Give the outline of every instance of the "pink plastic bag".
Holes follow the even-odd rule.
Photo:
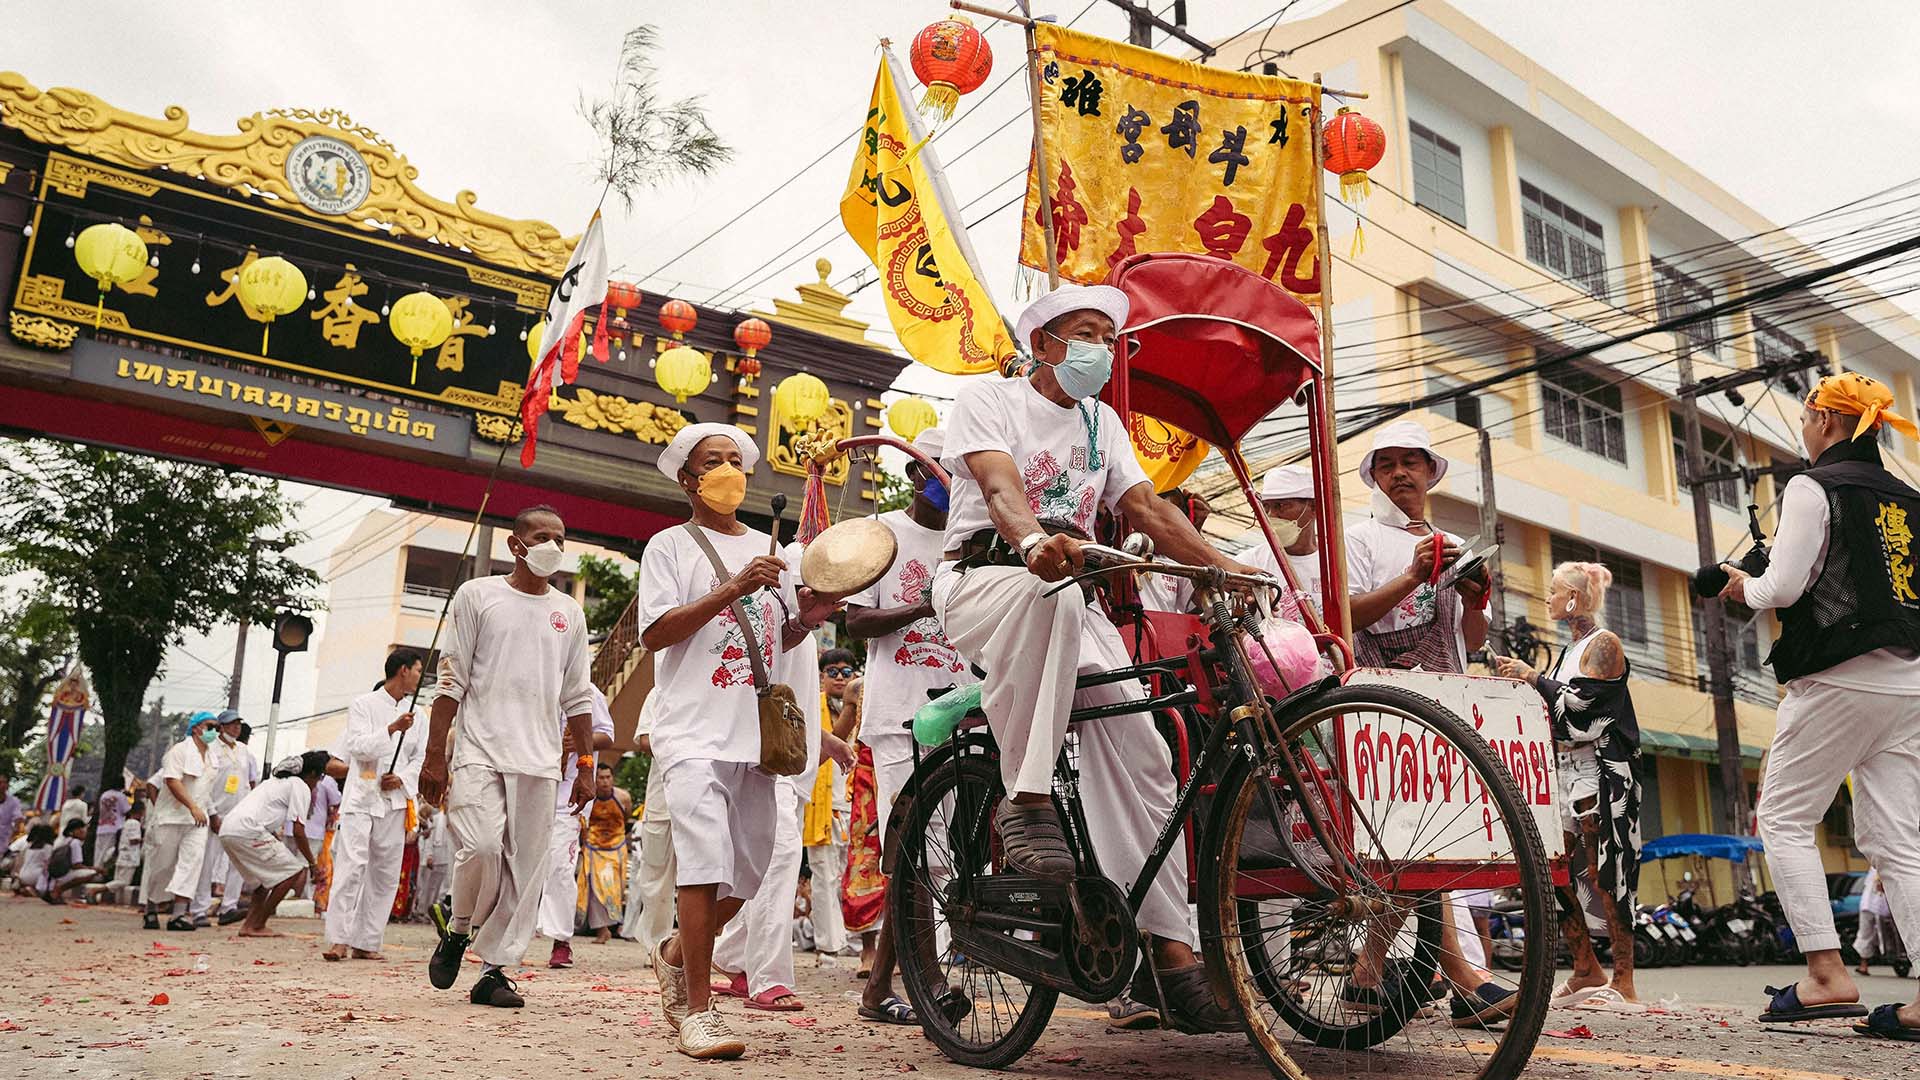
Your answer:
[[[1323,677],[1330,670],[1319,653],[1311,632],[1301,623],[1277,616],[1266,620],[1261,625],[1262,640],[1256,641],[1249,635],[1243,635],[1243,643],[1247,651],[1256,685],[1268,696],[1279,699]]]

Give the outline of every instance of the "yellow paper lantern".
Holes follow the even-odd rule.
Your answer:
[[[393,336],[412,351],[413,363],[409,385],[417,381],[418,360],[424,350],[440,346],[451,334],[454,322],[452,311],[443,300],[425,290],[408,293],[392,305],[388,323]]]
[[[293,264],[277,255],[255,260],[241,271],[236,282],[237,294],[251,317],[263,322],[262,355],[267,353],[271,323],[276,317],[288,314],[298,309],[306,299],[308,284],[304,274]]]
[[[92,225],[80,232],[74,243],[75,257],[82,270],[99,284],[99,296],[96,306],[95,329],[101,325],[105,293],[114,285],[131,281],[147,268],[149,255],[146,243],[132,230],[117,223],[109,222]]]
[[[910,442],[922,433],[938,424],[939,418],[933,406],[922,398],[907,397],[893,403],[887,410],[887,422],[890,429],[901,438]]]
[[[829,392],[825,383],[813,375],[803,372],[789,376],[777,385],[774,392],[774,402],[777,409],[792,420],[801,423],[810,423],[823,415],[828,410]]]
[[[537,364],[539,360],[539,351],[546,331],[547,321],[543,318],[530,329],[526,337],[526,349],[531,364]],[[580,356],[587,356],[589,349],[587,332],[583,329],[580,335]]]
[[[654,369],[656,380],[662,389],[675,397],[676,402],[683,403],[690,397],[698,395],[708,387],[712,380],[711,362],[707,355],[686,345],[678,345],[663,352],[656,358]]]

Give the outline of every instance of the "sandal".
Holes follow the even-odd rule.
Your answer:
[[[1455,1027],[1489,1029],[1494,1025],[1505,1022],[1519,1003],[1517,992],[1487,981],[1470,993],[1454,992],[1451,1009],[1451,1021]]]
[[[1235,1030],[1241,1025],[1236,1013],[1219,1005],[1215,999],[1203,963],[1196,963],[1186,967],[1158,972],[1158,981],[1166,997],[1167,1012],[1178,1029],[1190,1033],[1215,1033]]]
[[[1077,868],[1072,853],[1067,845],[1057,813],[1051,803],[1026,805],[1003,802],[995,811],[995,828],[1001,840],[1006,868],[1013,873],[1029,875],[1052,884],[1065,885],[1072,883]]]
[[[878,1008],[863,1004],[858,1007],[857,1014],[864,1020],[885,1024],[902,1025],[917,1025],[919,1021],[917,1015],[910,1004],[897,996],[888,996]]]
[[[1869,1015],[1868,1010],[1858,1003],[1837,1003],[1807,1006],[1799,1000],[1796,982],[1783,989],[1770,986],[1764,988],[1770,998],[1769,1006],[1756,1018],[1763,1023],[1791,1023],[1815,1020],[1865,1017]]]
[[[1901,1023],[1898,1014],[1899,1004],[1886,1004],[1875,1007],[1864,1023],[1853,1024],[1853,1029],[1858,1033],[1874,1037],[1899,1041],[1920,1042],[1920,1028],[1907,1027]]]
[[[956,1025],[969,1016],[972,1010],[972,1003],[970,998],[957,989],[949,988],[935,998],[934,1004],[949,1024]]]
[[[1626,1013],[1643,1013],[1647,1011],[1647,1005],[1626,1000],[1623,995],[1610,986],[1603,986],[1572,1007],[1576,1008]]]
[[[1605,985],[1577,988],[1573,988],[1564,983],[1556,989],[1550,1000],[1550,1007],[1569,1007],[1581,1004],[1607,988]]]
[[[710,985],[710,993],[721,996],[744,999],[748,997],[748,987],[745,973],[727,975],[727,982],[713,981]],[[726,975],[723,971],[716,973]]]
[[[745,998],[745,1004],[748,1009],[772,1012],[792,1012],[805,1010],[805,1005],[793,992],[790,988],[777,984],[757,994]],[[782,1004],[783,1000],[788,1003]]]

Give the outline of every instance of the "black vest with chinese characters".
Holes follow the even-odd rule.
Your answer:
[[[1869,438],[1864,448],[1847,442],[1833,448],[1804,474],[1822,487],[1830,511],[1825,557],[1802,598],[1781,614],[1782,632],[1768,659],[1780,682],[1814,674],[1866,653],[1891,646],[1920,651],[1920,574],[1915,573],[1920,551],[1914,530],[1920,527],[1920,493],[1884,469],[1876,447]]]

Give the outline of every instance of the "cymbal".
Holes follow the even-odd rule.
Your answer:
[[[875,518],[858,518],[843,521],[826,529],[807,546],[801,561],[801,581],[817,594],[837,600],[870,587],[884,575],[897,555],[897,543],[891,530]]]

